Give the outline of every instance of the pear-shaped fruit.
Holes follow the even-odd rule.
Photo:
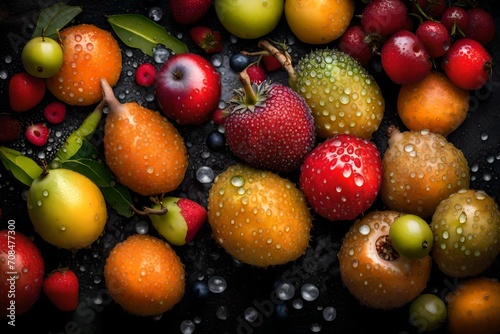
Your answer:
[[[40,176],[33,181],[27,193],[27,201],[28,213],[36,232],[47,242],[58,247],[66,249],[80,249],[91,245],[101,235],[108,217],[105,199],[99,188],[87,177],[70,169],[59,168],[44,171]]]
[[[193,240],[199,230],[207,218],[207,212],[205,208],[195,201],[186,198],[170,197],[166,197],[160,202],[153,205],[153,209],[160,210],[162,207],[167,209],[166,213],[161,215],[155,214],[149,214],[149,217],[155,229],[172,245],[182,245]]]
[[[135,102],[121,104],[116,98],[112,89],[105,79],[101,79],[101,84],[104,94],[104,98],[108,105],[110,110],[106,118],[104,134],[104,152],[106,163],[115,175],[120,183],[141,195],[150,196],[169,192],[177,188],[183,180],[188,166],[187,150],[182,137],[174,125],[158,112],[148,109]]]

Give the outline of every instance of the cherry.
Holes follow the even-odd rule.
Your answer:
[[[473,39],[485,45],[492,41],[495,35],[495,22],[491,14],[485,10],[481,8],[475,8],[469,9],[466,11],[469,23],[469,27],[468,28],[465,36],[469,38]]]
[[[407,84],[419,81],[425,77],[432,69],[432,63],[428,52],[423,43],[419,40],[417,36],[411,32],[406,30],[400,30],[387,39],[382,46],[381,57],[382,67],[392,81],[398,84]]]
[[[361,26],[362,25],[353,25],[348,27],[344,33],[339,39],[338,43],[338,47],[340,50],[358,60],[362,66],[366,67],[369,65],[370,61],[374,55],[373,49],[368,42],[366,38],[367,35]]]
[[[379,0],[369,2],[363,10],[361,15],[361,25],[364,31],[368,34],[377,34],[384,37],[387,37],[404,28],[407,23],[407,17],[408,11],[406,5],[400,0]]]
[[[415,34],[418,38],[422,42],[432,58],[437,58],[443,55],[449,49],[451,42],[451,37],[446,27],[442,23],[435,21],[426,20],[421,23],[418,27]]]
[[[457,32],[463,36],[465,36],[469,26],[469,21],[468,16],[466,10],[460,7],[456,6],[449,6],[444,12],[441,18],[441,22],[448,30],[451,36],[455,36]]]
[[[447,5],[446,0],[416,0],[416,4],[412,0],[412,11],[418,14],[419,12],[415,5],[418,5],[426,15],[434,19],[439,19],[441,17],[448,6]]]
[[[473,39],[464,37],[453,42],[448,51],[445,53],[441,62],[441,66],[451,81],[459,87],[470,90],[481,88],[487,82],[492,66],[492,58],[482,44]]]

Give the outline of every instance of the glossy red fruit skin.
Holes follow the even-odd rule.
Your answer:
[[[492,57],[480,42],[469,38],[460,38],[453,43],[443,57],[441,63],[442,68],[450,80],[456,85],[461,88],[469,90],[478,89],[485,85],[490,74],[492,63]]]
[[[185,198],[180,198],[177,203],[181,211],[180,212],[184,218],[188,227],[187,233],[185,239],[185,243],[191,242],[195,237],[205,221],[207,220],[207,212],[205,208],[198,203],[192,200]]]
[[[338,48],[345,53],[352,56],[354,58],[359,61],[362,66],[367,67],[374,55],[373,49],[365,40],[367,35],[363,29],[360,25],[353,25],[348,27],[342,36],[338,39]]]
[[[33,76],[25,72],[21,72],[12,76],[9,82],[9,99],[12,110],[19,112],[24,112],[33,108],[41,102],[46,92],[46,84],[44,79]]]
[[[195,22],[201,19],[207,12],[213,4],[213,0],[169,0],[169,6],[170,12],[174,21],[180,24],[190,24]]]
[[[152,64],[147,62],[142,64],[137,68],[135,75],[135,80],[138,85],[144,87],[148,87],[154,85],[156,78],[157,71],[155,66]]]
[[[417,3],[424,12],[426,14],[432,18],[437,19],[441,18],[442,15],[448,6],[446,0],[416,0]],[[419,14],[420,14],[418,10],[415,5],[415,4],[412,3],[412,9],[414,13]]]
[[[367,210],[374,202],[380,189],[382,177],[382,164],[380,154],[376,147],[371,141],[348,134],[339,134],[319,144],[309,153],[301,167],[299,181],[300,187],[314,211],[321,216],[332,221],[354,219]]]
[[[43,288],[45,294],[52,303],[59,309],[63,311],[75,311],[78,305],[79,295],[79,282],[78,278],[74,272],[68,268],[62,268],[64,269],[59,269],[52,272],[44,279]]]
[[[361,25],[364,31],[368,34],[377,34],[384,37],[387,37],[404,28],[406,24],[406,20],[408,12],[408,9],[402,0],[377,0],[369,2],[363,10],[361,15]]]
[[[246,71],[249,77],[250,77],[250,81],[254,83],[259,84],[266,80],[266,73],[265,69],[261,65],[257,63],[253,63],[246,68]]]
[[[469,23],[469,25],[465,37],[473,39],[479,42],[483,45],[487,45],[489,43],[494,39],[495,35],[495,22],[491,14],[485,10],[481,8],[471,8],[466,11]]]
[[[469,26],[469,22],[466,10],[461,7],[457,6],[452,6],[445,9],[440,21],[448,30],[452,36],[458,35],[456,36],[462,37],[466,34]],[[463,33],[461,34],[456,32],[457,28]]]
[[[411,32],[406,30],[400,30],[394,34],[384,42],[381,51],[381,58],[382,66],[387,75],[394,83],[401,84],[407,84],[416,82],[424,78],[432,70],[432,63],[428,52],[423,43],[419,40],[417,36]]]
[[[9,229],[0,231],[0,277],[1,281],[0,288],[0,316],[8,318],[3,320],[11,319],[9,316],[13,314],[15,317],[27,313],[39,298],[43,283],[45,264],[40,251],[36,245],[24,234],[13,229]],[[11,303],[14,299],[13,292],[15,296],[14,310],[12,311]],[[12,280],[12,278],[19,276],[17,279]]]
[[[421,23],[418,27],[415,34],[419,40],[423,43],[429,54],[431,58],[437,58],[442,56],[449,48],[451,44],[451,37],[446,27],[442,23],[435,21],[426,20]]]
[[[43,109],[44,116],[46,120],[53,124],[58,124],[63,122],[65,118],[66,114],[66,106],[63,102],[59,101],[54,101],[50,103]]]

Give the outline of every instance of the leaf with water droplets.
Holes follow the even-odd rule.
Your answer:
[[[32,159],[13,149],[2,146],[0,148],[0,158],[6,169],[10,171],[15,178],[19,181],[28,186],[30,186],[34,179],[35,179],[42,173],[43,169]]]
[[[38,19],[36,27],[33,33],[32,38],[42,36],[51,37],[49,38],[57,39],[58,35],[58,31],[68,24],[75,17],[82,11],[82,6],[69,6],[64,3],[57,3],[53,5],[45,8],[40,12]]]
[[[108,21],[117,35],[127,46],[140,49],[146,54],[153,57],[153,52],[157,45],[161,44],[170,49],[177,54],[189,52],[187,46],[179,40],[168,33],[166,29],[144,16],[139,14],[120,14],[108,16]]]

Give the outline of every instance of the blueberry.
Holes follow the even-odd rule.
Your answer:
[[[230,58],[230,67],[234,72],[238,73],[242,71],[250,64],[250,60],[248,56],[238,53],[233,55]]]
[[[207,284],[204,282],[198,281],[200,282],[196,282],[192,285],[192,289],[196,297],[200,298],[204,298],[208,296],[209,290]]]
[[[208,135],[206,140],[206,144],[209,149],[214,151],[218,151],[222,150],[225,146],[226,141],[225,138],[224,134],[216,130],[214,130]]]

